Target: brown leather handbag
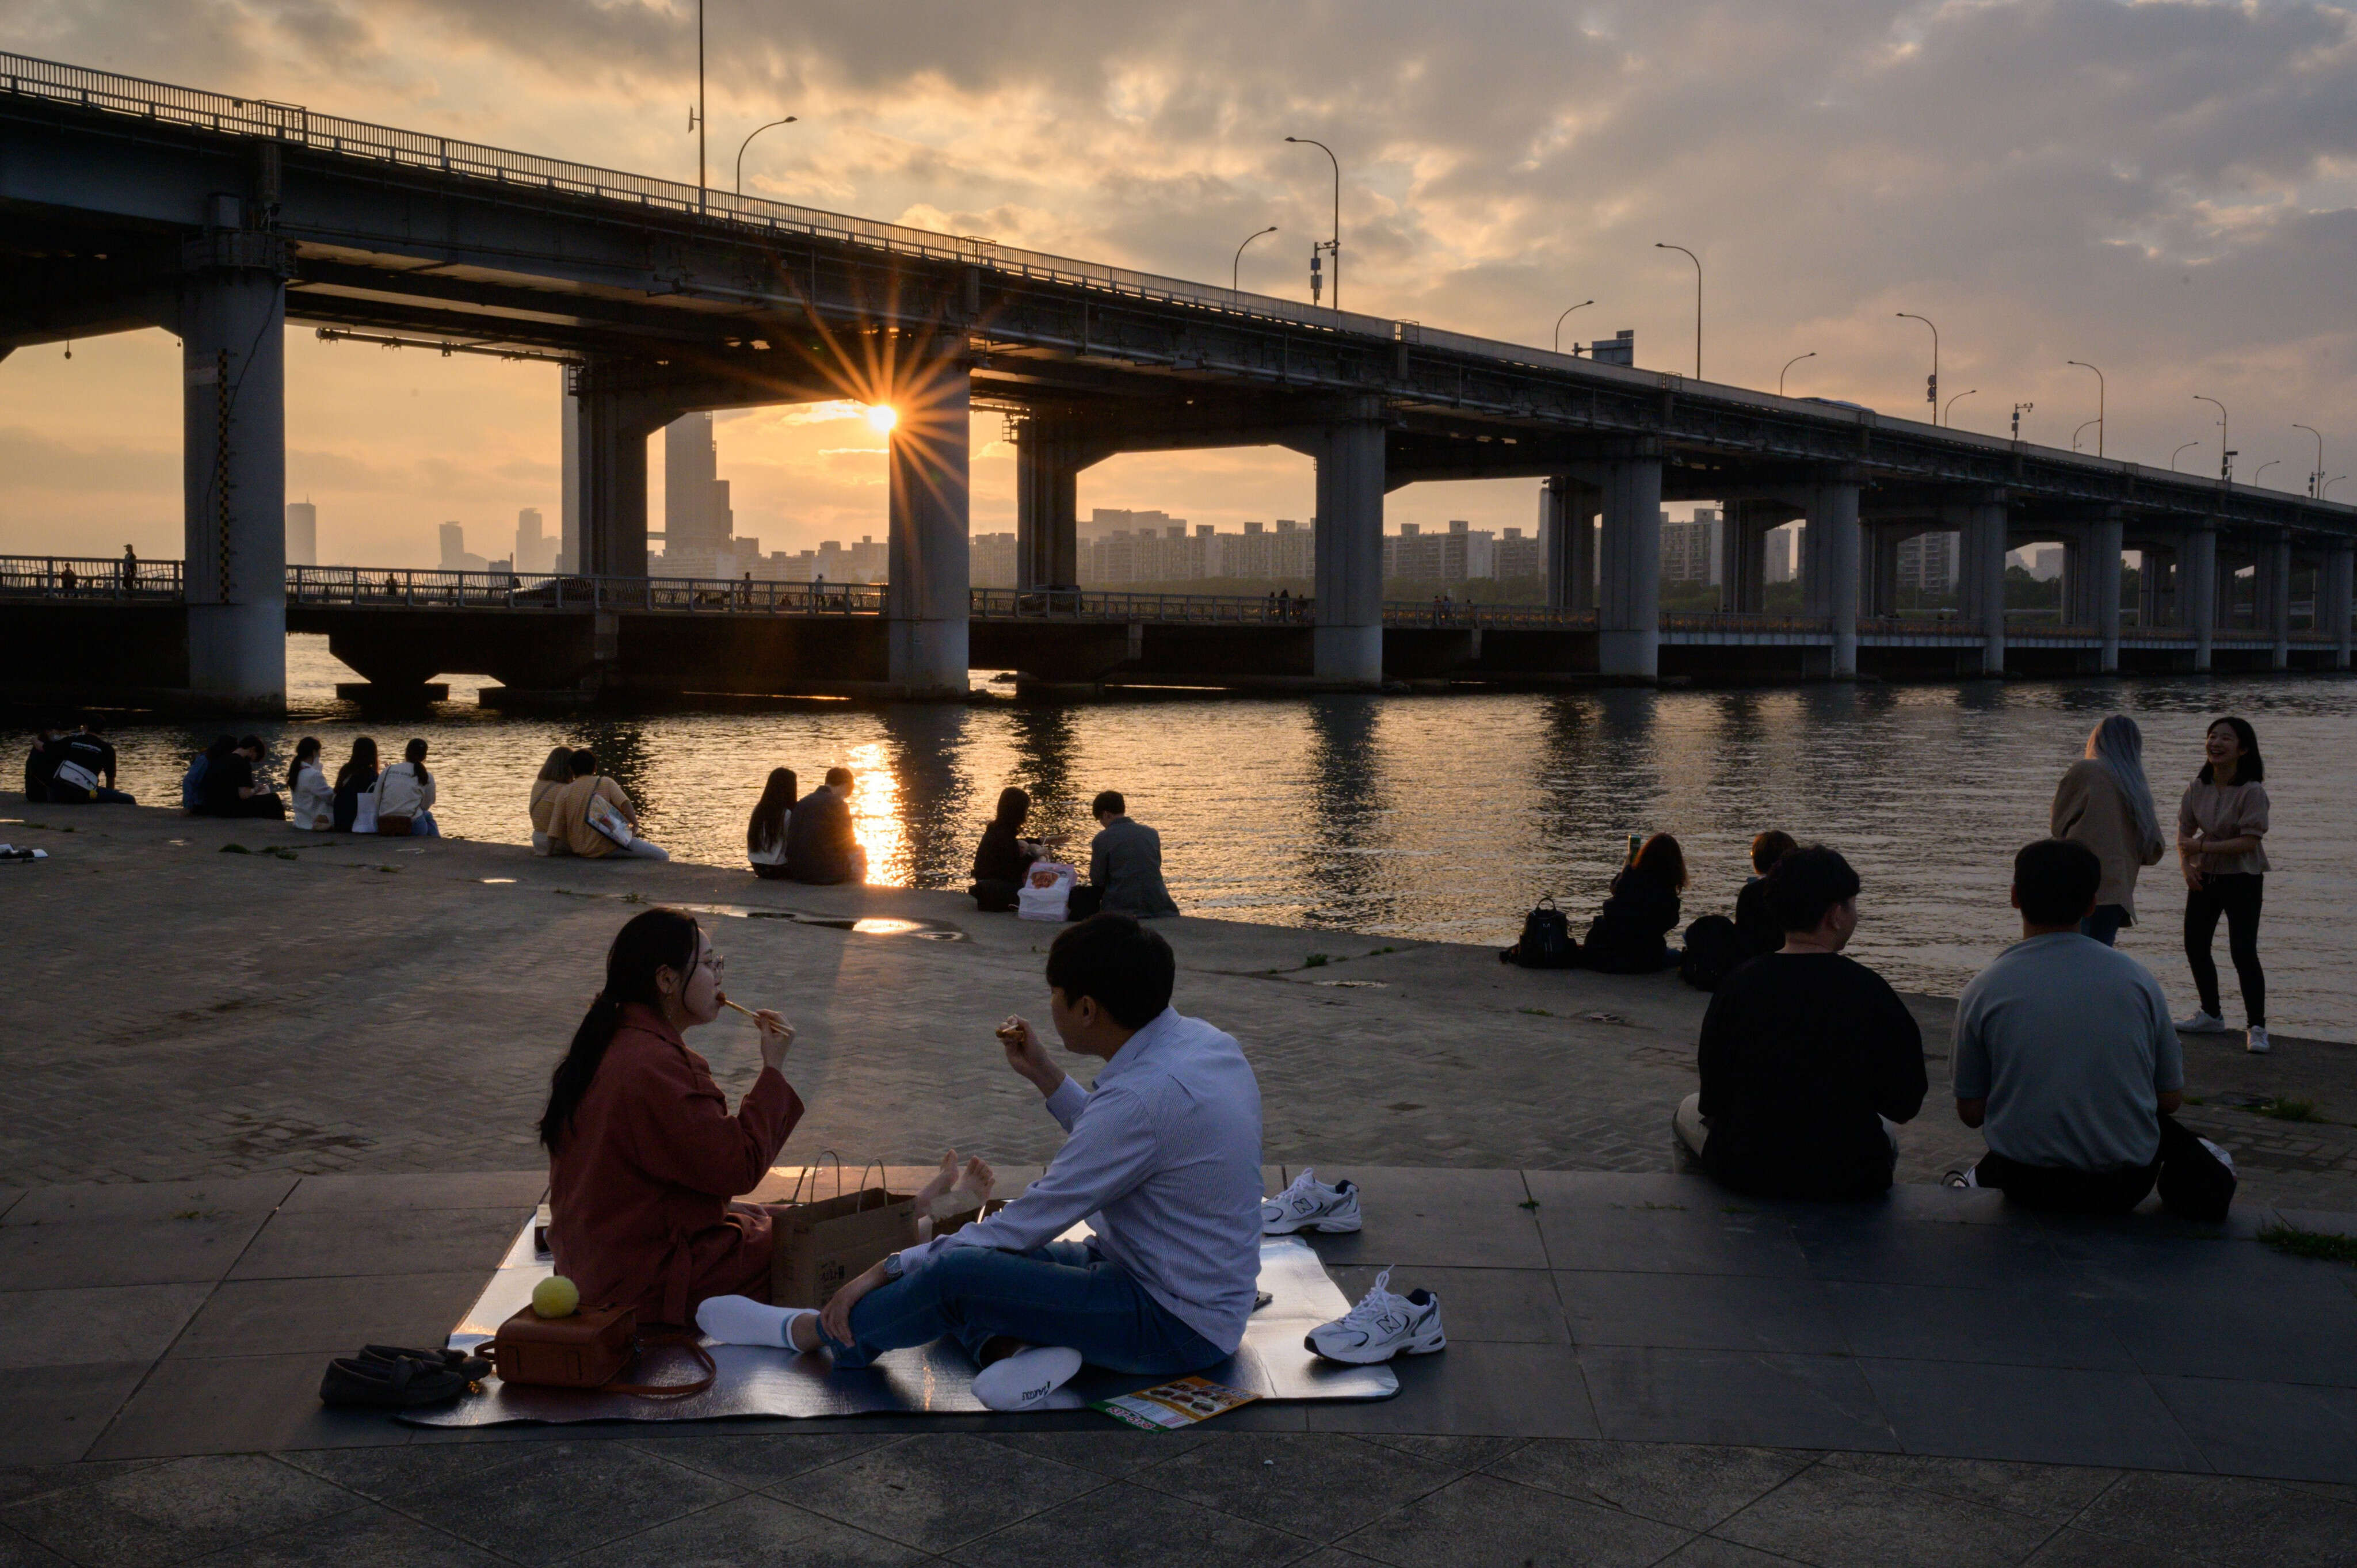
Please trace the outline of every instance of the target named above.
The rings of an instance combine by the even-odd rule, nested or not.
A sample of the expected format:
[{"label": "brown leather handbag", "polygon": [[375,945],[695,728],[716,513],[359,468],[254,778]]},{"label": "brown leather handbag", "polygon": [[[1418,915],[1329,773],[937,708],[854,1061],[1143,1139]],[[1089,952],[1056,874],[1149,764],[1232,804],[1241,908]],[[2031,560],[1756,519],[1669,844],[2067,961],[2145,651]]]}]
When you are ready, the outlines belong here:
[{"label": "brown leather handbag", "polygon": [[[492,1342],[476,1352],[490,1359],[502,1381],[536,1386],[576,1388],[649,1397],[686,1398],[710,1389],[717,1373],[713,1359],[695,1335],[678,1331],[641,1337],[632,1307],[586,1308],[562,1318],[547,1318],[527,1305],[500,1325]],[[616,1381],[644,1348],[673,1344],[687,1348],[704,1367],[704,1377],[690,1383],[671,1385],[631,1384]]]}]

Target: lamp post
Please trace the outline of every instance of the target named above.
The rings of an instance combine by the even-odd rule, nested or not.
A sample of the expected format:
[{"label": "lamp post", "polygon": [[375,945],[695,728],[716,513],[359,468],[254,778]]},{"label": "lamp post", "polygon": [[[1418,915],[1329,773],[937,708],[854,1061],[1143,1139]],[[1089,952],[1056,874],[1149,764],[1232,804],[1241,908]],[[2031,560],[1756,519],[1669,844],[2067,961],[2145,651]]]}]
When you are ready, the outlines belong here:
[{"label": "lamp post", "polygon": [[1555,352],[1560,353],[1560,337],[1562,326],[1568,315],[1578,309],[1595,304],[1594,299],[1588,299],[1568,307],[1560,314],[1555,326],[1553,348]]},{"label": "lamp post", "polygon": [[[2087,362],[2068,360],[2065,364],[2088,369],[2098,376],[2099,387],[2099,413],[2094,422],[2098,430],[2098,456],[2103,456],[2104,447],[2106,388],[2103,372],[2097,368]],[[2074,451],[2076,448],[2076,437],[2074,432]]]},{"label": "lamp post", "polygon": [[1238,246],[1232,265],[1232,293],[1240,293],[1240,272],[1241,257],[1244,249],[1256,239],[1277,232],[1277,227],[1273,225],[1248,235]]},{"label": "lamp post", "polygon": [[2330,479],[2323,481],[2319,488],[2319,499],[2326,499],[2330,485],[2345,481],[2349,477],[2344,475],[2335,477]]},{"label": "lamp post", "polygon": [[1954,403],[1976,393],[1977,389],[1971,389],[1953,395],[1948,399],[1943,412],[1943,423],[1953,427],[1953,407]]},{"label": "lamp post", "polygon": [[1939,341],[1936,325],[1926,317],[1911,313],[1900,312],[1896,314],[1899,318],[1916,319],[1922,322],[1932,330],[1932,369],[1927,383],[1927,402],[1931,403],[1935,425],[1939,424],[1940,407],[1938,400]]},{"label": "lamp post", "polygon": [[1695,338],[1695,376],[1697,381],[1702,379],[1703,298],[1703,270],[1698,256],[1685,247],[1656,242],[1655,248],[1676,250],[1687,255],[1694,263],[1696,274]]},{"label": "lamp post", "polygon": [[1817,357],[1815,350],[1794,357],[1785,364],[1780,371],[1779,385],[1779,396],[1784,396],[1786,376],[1792,366],[1807,359]]},{"label": "lamp post", "polygon": [[2091,419],[2075,427],[2072,435],[2072,451],[2077,452],[2080,448],[2079,442],[2083,431],[2090,426],[2100,424],[2100,419]]},{"label": "lamp post", "polygon": [[2250,483],[2255,488],[2259,485],[2266,469],[2280,463],[2281,459],[2272,459],[2261,465],[2257,470],[2253,474]]},{"label": "lamp post", "polygon": [[765,130],[798,122],[798,116],[789,115],[780,120],[771,122],[758,127],[745,138],[737,156],[735,189],[737,196],[742,196],[742,164],[746,150],[753,139]]},{"label": "lamp post", "polygon": [[2317,444],[2317,456],[2316,467],[2309,477],[2309,492],[2311,496],[2320,496],[2318,487],[2322,483],[2324,465],[2322,438],[2320,433],[2311,427],[2295,423],[2293,428],[2305,431],[2315,436]]},{"label": "lamp post", "polygon": [[705,0],[697,0],[697,100],[691,115],[691,127],[696,131],[698,138],[698,172],[699,212],[704,209],[706,185],[705,125]]},{"label": "lamp post", "polygon": [[2019,428],[2021,418],[2024,413],[2034,410],[2034,403],[2017,403],[2012,406],[2011,424],[2011,439],[2018,443],[2019,439]]},{"label": "lamp post", "polygon": [[[1322,246],[1332,259],[1333,308],[1340,311],[1340,269],[1339,209],[1340,177],[1338,159],[1329,147],[1313,139],[1287,136],[1285,140],[1289,143],[1312,145],[1326,153],[1334,167],[1333,237]],[[1312,263],[1313,304],[1317,292],[1317,250],[1322,247],[1313,245]]]},{"label": "lamp post", "polygon": [[2172,452],[2171,466],[2172,471],[2176,471],[2178,459],[2184,451],[2200,444],[2198,440],[2182,444]]},{"label": "lamp post", "polygon": [[2193,394],[2193,400],[2209,402],[2220,409],[2221,441],[2222,450],[2221,473],[2222,482],[2231,483],[2231,458],[2234,454],[2226,446],[2230,437],[2226,406],[2221,401],[2204,394]]}]

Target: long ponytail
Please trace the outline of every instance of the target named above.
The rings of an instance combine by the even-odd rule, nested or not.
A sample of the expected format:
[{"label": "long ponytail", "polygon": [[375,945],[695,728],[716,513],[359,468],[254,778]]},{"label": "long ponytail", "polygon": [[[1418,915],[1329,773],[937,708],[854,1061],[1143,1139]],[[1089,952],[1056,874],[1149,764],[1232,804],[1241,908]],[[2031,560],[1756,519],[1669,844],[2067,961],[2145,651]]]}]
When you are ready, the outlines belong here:
[{"label": "long ponytail", "polygon": [[540,1140],[553,1155],[560,1153],[575,1117],[619,1026],[623,1007],[633,1003],[659,1009],[662,1001],[655,979],[659,969],[672,968],[684,982],[694,961],[701,929],[693,916],[671,908],[656,908],[634,917],[617,933],[607,957],[605,985],[592,1003],[552,1076],[550,1096],[538,1127]]}]

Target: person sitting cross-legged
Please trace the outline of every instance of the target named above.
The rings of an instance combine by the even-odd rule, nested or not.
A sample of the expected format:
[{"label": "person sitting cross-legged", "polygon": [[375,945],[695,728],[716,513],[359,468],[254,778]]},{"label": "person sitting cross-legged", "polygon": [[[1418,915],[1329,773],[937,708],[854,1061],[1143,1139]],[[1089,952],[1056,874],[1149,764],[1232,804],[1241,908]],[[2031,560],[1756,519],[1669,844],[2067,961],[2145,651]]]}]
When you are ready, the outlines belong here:
[{"label": "person sitting cross-legged", "polygon": [[2025,1207],[2089,1213],[2126,1213],[2150,1194],[2160,1173],[2161,1117],[2180,1108],[2183,1079],[2181,1047],[2158,982],[2140,962],[2082,931],[2106,873],[2100,856],[2080,842],[2050,838],[2029,843],[2015,858],[2011,901],[2021,916],[2022,940],[2006,949],[1964,987],[1957,1009],[1953,1082],[1959,1117],[1966,1126],[1982,1129],[1989,1151],[1963,1179],[1967,1185],[1998,1188]]},{"label": "person sitting cross-legged", "polygon": [[[1013,1016],[997,1032],[1010,1067],[1037,1089],[1071,1135],[1041,1177],[996,1215],[895,1254],[845,1283],[820,1312],[772,1307],[740,1297],[705,1302],[697,1323],[716,1339],[829,1351],[837,1369],[864,1368],[886,1351],[952,1337],[980,1366],[974,1392],[993,1410],[1033,1408],[1087,1363],[1126,1374],[1180,1375],[1212,1366],[1237,1350],[1255,1299],[1261,1241],[1261,1099],[1253,1069],[1232,1037],[1169,1006],[1176,964],[1168,943],[1128,916],[1100,915],[1062,931],[1045,964],[1052,1021],[1068,1051],[1106,1060],[1092,1090],[1082,1088],[1052,1062],[1028,1023]],[[1095,1232],[1086,1242],[1056,1240],[1082,1219]]]},{"label": "person sitting cross-legged", "polygon": [[1676,1137],[1709,1174],[1731,1188],[1764,1196],[1811,1198],[1872,1197],[1889,1187],[1897,1148],[1891,1127],[1918,1113],[1928,1088],[1920,1027],[1892,988],[1871,970],[1840,954],[1857,927],[1859,878],[1842,855],[1821,844],[1782,854],[1764,877],[1765,897],[1786,937],[1781,950],[1745,961],[1717,985],[1701,1027],[1697,1057],[1702,1089],[1681,1103],[1673,1120]]}]

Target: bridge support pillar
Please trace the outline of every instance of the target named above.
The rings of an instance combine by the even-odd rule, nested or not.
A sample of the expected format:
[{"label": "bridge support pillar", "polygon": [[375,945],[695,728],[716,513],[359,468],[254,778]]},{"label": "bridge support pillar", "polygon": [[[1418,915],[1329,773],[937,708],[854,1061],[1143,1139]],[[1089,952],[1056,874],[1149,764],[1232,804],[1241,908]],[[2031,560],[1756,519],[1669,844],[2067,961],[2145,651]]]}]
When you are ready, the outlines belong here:
[{"label": "bridge support pillar", "polygon": [[574,451],[578,521],[575,535],[575,569],[584,575],[644,577],[648,570],[648,437],[687,410],[665,395],[650,368],[595,360],[571,372],[570,395],[576,408]]},{"label": "bridge support pillar", "polygon": [[2197,671],[2209,671],[2212,666],[2212,639],[2219,617],[2218,572],[2218,535],[2214,527],[2203,526],[2188,532],[2179,551],[2179,623],[2190,630],[2192,637],[2192,668]]},{"label": "bridge support pillar", "polygon": [[1861,591],[1859,501],[1860,486],[1854,475],[1845,472],[1809,487],[1803,542],[1806,560],[1803,584],[1809,614],[1826,619],[1832,634],[1830,673],[1834,679],[1854,678],[1857,671],[1857,621]]},{"label": "bridge support pillar", "polygon": [[2257,618],[2272,639],[2270,668],[2279,671],[2289,668],[2289,618],[2293,573],[2292,546],[2288,534],[2280,533],[2260,544],[2257,561]]},{"label": "bridge support pillar", "polygon": [[2083,548],[2090,607],[2099,643],[2098,671],[2104,673],[2117,673],[2120,662],[2123,522],[2116,515],[2092,522],[2086,529]]},{"label": "bridge support pillar", "polygon": [[285,682],[285,244],[265,233],[224,230],[190,243],[210,263],[186,279],[180,291],[178,326],[183,351],[185,573],[190,689],[202,698],[236,710],[274,713],[284,709]]},{"label": "bridge support pillar", "polygon": [[2328,631],[2332,639],[2334,670],[2346,671],[2352,669],[2353,598],[2357,598],[2357,544],[2344,539],[2328,545],[2319,572],[2317,598],[2319,629]]},{"label": "bridge support pillar", "polygon": [[888,680],[914,697],[963,699],[968,692],[970,596],[969,472],[970,376],[962,356],[947,353],[920,358],[906,371],[891,395],[898,417],[889,440],[888,585],[886,598]]},{"label": "bridge support pillar", "polygon": [[583,571],[581,481],[582,407],[580,400],[568,384],[560,390],[561,501],[560,540],[555,569],[568,575]]},{"label": "bridge support pillar", "polygon": [[1722,515],[1722,614],[1760,614],[1765,612],[1766,561],[1765,535],[1791,520],[1792,509],[1781,502],[1751,499],[1725,499]]},{"label": "bridge support pillar", "polygon": [[1605,676],[1652,682],[1659,674],[1662,464],[1658,455],[1649,452],[1609,460],[1600,466],[1602,521],[1598,614],[1599,672]]},{"label": "bridge support pillar", "polygon": [[1313,674],[1318,682],[1369,687],[1379,685],[1383,677],[1382,548],[1386,485],[1385,429],[1378,400],[1357,400],[1325,429],[1315,448],[1317,511],[1314,571]]},{"label": "bridge support pillar", "polygon": [[1017,587],[1025,589],[1077,588],[1077,475],[1082,466],[1073,435],[1061,424],[1035,415],[1023,421],[1017,433]]},{"label": "bridge support pillar", "polygon": [[2007,545],[2007,512],[2004,499],[1985,497],[1943,509],[1943,519],[1961,534],[1960,587],[1964,618],[1978,628],[1982,639],[1981,674],[1991,679],[2004,675],[2007,634],[2006,609],[2006,559]]},{"label": "bridge support pillar", "polygon": [[1541,493],[1540,535],[1543,543],[1548,607],[1558,609],[1586,612],[1596,608],[1597,542],[1594,519],[1601,505],[1597,489],[1571,476],[1556,476],[1546,480]]}]

